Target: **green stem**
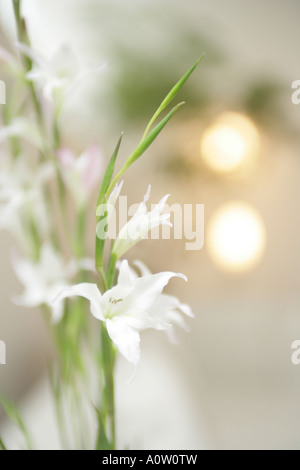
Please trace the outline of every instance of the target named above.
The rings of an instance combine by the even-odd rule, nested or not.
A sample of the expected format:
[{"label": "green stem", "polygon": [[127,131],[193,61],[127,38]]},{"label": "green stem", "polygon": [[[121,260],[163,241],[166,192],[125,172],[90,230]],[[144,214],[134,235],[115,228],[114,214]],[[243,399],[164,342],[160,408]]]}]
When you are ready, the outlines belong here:
[{"label": "green stem", "polygon": [[40,251],[41,243],[40,236],[37,225],[32,214],[29,214],[29,222],[28,220],[29,226],[29,230],[30,236],[32,243],[32,256],[35,262],[38,262],[40,258]]},{"label": "green stem", "polygon": [[[21,43],[25,44],[30,47],[30,41],[27,30],[25,21],[21,15],[21,0],[13,0],[14,13],[16,22],[18,39]],[[37,117],[38,123],[43,131],[43,116],[41,106],[33,84],[32,82],[28,82],[28,87],[30,91],[32,98]],[[23,54],[23,61],[26,73],[32,69],[33,64],[31,59]]]},{"label": "green stem", "polygon": [[102,424],[105,425],[105,432],[110,449],[101,449],[104,450],[115,450],[116,446],[115,416],[114,379],[115,350],[112,342],[106,330],[105,325],[101,325],[101,337],[102,353],[103,369],[104,379],[102,399]]},{"label": "green stem", "polygon": [[[101,330],[102,366],[104,382],[102,386],[102,403],[101,410],[99,413],[99,433],[97,446],[103,450],[115,450],[116,446],[115,415],[114,379],[115,349],[113,344],[107,332],[105,324],[101,324]],[[114,282],[117,257],[114,253],[111,253],[106,272],[106,290],[111,288]]]},{"label": "green stem", "polygon": [[98,273],[100,277],[102,282],[103,290],[106,291],[107,289],[106,275],[105,274],[103,262],[104,249],[104,245],[105,241],[99,239],[96,235],[95,252],[95,260],[96,258],[95,266]]},{"label": "green stem", "polygon": [[106,274],[107,288],[110,289],[113,287],[114,280],[115,276],[116,263],[117,263],[118,258],[116,254],[112,252],[108,263]]},{"label": "green stem", "polygon": [[58,121],[58,117],[55,113],[54,115],[53,122],[53,138],[54,146],[55,150],[59,149],[59,148],[61,144],[61,139],[59,127]]},{"label": "green stem", "polygon": [[13,6],[15,18],[16,19],[17,33],[19,40],[23,42],[24,38],[24,31],[22,23],[20,8],[21,10],[21,0],[13,0]]},{"label": "green stem", "polygon": [[[96,270],[98,273],[101,279],[103,286],[105,292],[107,290],[107,286],[106,277],[104,269],[104,252],[106,239],[102,237],[100,238],[96,232],[95,247],[95,264]],[[102,219],[101,217],[97,217],[97,221],[96,219],[97,225]]]}]

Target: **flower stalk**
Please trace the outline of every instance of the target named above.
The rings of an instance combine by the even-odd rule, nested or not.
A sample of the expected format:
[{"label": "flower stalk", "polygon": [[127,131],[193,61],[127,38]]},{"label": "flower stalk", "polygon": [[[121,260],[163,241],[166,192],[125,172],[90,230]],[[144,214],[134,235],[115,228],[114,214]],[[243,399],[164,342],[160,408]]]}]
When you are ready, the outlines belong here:
[{"label": "flower stalk", "polygon": [[[25,44],[30,47],[30,41],[29,36],[27,30],[25,19],[21,15],[21,0],[13,0],[13,5],[15,18],[17,29],[17,33],[18,39],[20,43]],[[42,127],[43,119],[42,111],[39,100],[32,82],[28,82],[28,88],[29,88],[36,113],[37,119]],[[23,55],[23,60],[26,72],[30,72],[33,64],[31,59],[25,55]]]},{"label": "flower stalk", "polygon": [[115,349],[104,325],[101,325],[101,337],[102,359],[103,374],[102,397],[102,403],[101,408],[102,418],[99,424],[99,428],[104,427],[100,432],[105,432],[107,440],[108,448],[103,448],[102,450],[116,450],[116,438],[115,415],[115,401],[114,378],[114,371],[116,354]]}]

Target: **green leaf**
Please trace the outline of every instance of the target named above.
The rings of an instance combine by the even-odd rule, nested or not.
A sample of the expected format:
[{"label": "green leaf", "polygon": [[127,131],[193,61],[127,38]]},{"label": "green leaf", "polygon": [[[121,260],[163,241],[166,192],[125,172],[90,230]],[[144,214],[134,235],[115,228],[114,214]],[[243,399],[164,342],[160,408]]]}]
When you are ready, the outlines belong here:
[{"label": "green leaf", "polygon": [[20,0],[13,0],[13,5],[15,13],[18,16],[16,17],[20,17]]},{"label": "green leaf", "polygon": [[130,156],[119,172],[115,177],[106,192],[106,195],[109,195],[115,184],[132,164],[145,152],[179,108],[183,104],[183,102],[174,107],[165,118],[161,120],[159,124],[151,131],[150,130],[155,121],[161,113],[171,102],[196,68],[203,58],[205,54],[203,54],[175,85],[168,94],[163,101],[151,119],[138,146]]},{"label": "green leaf", "polygon": [[101,205],[106,194],[112,178],[116,161],[119,151],[121,143],[123,137],[123,133],[122,133],[115,148],[108,165],[104,176],[99,194],[97,204],[97,208]]},{"label": "green leaf", "polygon": [[148,125],[147,126],[144,134],[142,140],[145,138],[153,124],[158,117],[164,109],[168,106],[178,93],[190,76],[194,71],[202,60],[206,54],[202,54],[202,55],[195,63],[174,86],[162,102],[161,104],[151,119]]},{"label": "green leaf", "polygon": [[18,427],[24,436],[28,447],[30,449],[32,449],[32,445],[30,437],[28,432],[21,417],[17,408],[13,402],[2,396],[0,398],[0,402],[9,419]]},{"label": "green leaf", "polygon": [[138,146],[130,156],[120,171],[116,176],[108,189],[107,194],[109,194],[113,188],[115,184],[132,164],[139,158],[143,155],[143,154],[149,147],[157,137],[169,121],[178,110],[185,102],[181,102],[174,107],[168,114],[165,118],[161,120],[159,124],[151,131],[147,137],[142,140]]},{"label": "green leaf", "polygon": [[145,139],[141,141],[141,142],[135,151],[131,155],[128,159],[126,163],[128,167],[131,165],[144,153],[157,137],[163,129],[168,122],[183,104],[185,104],[183,101],[174,107],[168,114],[165,118],[161,120],[159,124],[155,127]]},{"label": "green leaf", "polygon": [[[103,204],[106,194],[107,196],[109,186],[112,178],[116,161],[119,151],[121,143],[123,136],[123,132],[119,139],[112,156],[107,167],[102,183],[98,198],[97,203],[96,209],[97,223],[102,219],[98,215],[98,211],[99,207]],[[95,251],[96,269],[102,280],[105,285],[105,277],[103,269],[103,260],[105,241],[101,239],[96,236]],[[105,215],[102,216],[105,217]]]},{"label": "green leaf", "polygon": [[0,439],[0,450],[4,451],[8,450],[7,449],[1,438]]}]

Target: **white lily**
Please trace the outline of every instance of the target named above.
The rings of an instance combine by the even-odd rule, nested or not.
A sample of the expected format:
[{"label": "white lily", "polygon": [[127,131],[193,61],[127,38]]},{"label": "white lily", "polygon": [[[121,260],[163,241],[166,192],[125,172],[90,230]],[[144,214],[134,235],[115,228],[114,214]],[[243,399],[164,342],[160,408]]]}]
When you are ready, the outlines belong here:
[{"label": "white lily", "polygon": [[60,149],[57,154],[62,171],[62,175],[65,182],[72,194],[74,199],[79,207],[81,207],[85,205],[90,194],[96,185],[100,185],[100,179],[104,169],[104,158],[100,150],[99,146],[95,144],[91,144],[78,158],[70,149],[66,148]]},{"label": "white lily", "polygon": [[17,46],[21,53],[31,59],[33,63],[33,67],[31,71],[27,73],[27,79],[37,84],[37,86],[41,89],[44,96],[47,100],[52,101],[57,98],[61,101],[62,97],[79,81],[88,76],[97,73],[102,70],[103,66],[91,67],[83,67],[82,64],[79,64],[76,58],[68,46],[62,47],[50,61],[45,60],[41,54],[24,44],[18,43]]},{"label": "white lily", "polygon": [[[57,303],[54,307],[51,302],[55,296],[59,294],[63,288],[67,288],[70,284],[71,279],[78,271],[78,265],[73,261],[66,264],[64,260],[59,253],[55,251],[51,244],[45,243],[42,247],[40,259],[37,263],[29,260],[21,260],[13,259],[13,267],[18,278],[25,287],[23,294],[14,298],[14,303],[27,307],[37,307],[43,305],[48,305],[52,311],[52,320],[55,324],[60,321],[63,315],[63,303]],[[84,268],[91,265],[87,260],[83,260],[80,267]]]},{"label": "white lily", "polygon": [[117,285],[101,294],[96,284],[85,283],[65,288],[54,300],[55,306],[67,297],[80,296],[89,300],[92,315],[97,319],[105,323],[108,334],[119,351],[129,362],[136,366],[140,357],[140,332],[147,329],[152,328],[159,330],[167,330],[172,328],[173,312],[182,313],[192,316],[190,309],[173,297],[162,295],[163,290],[172,278],[177,277],[187,280],[183,274],[168,272],[153,274],[146,274],[140,277],[134,275],[125,259],[120,265]]},{"label": "white lily", "polygon": [[164,213],[166,202],[170,195],[167,195],[162,198],[159,203],[155,205],[151,211],[148,211],[146,204],[150,197],[151,186],[149,185],[147,193],[145,194],[143,202],[140,203],[135,213],[128,223],[123,226],[114,244],[113,253],[119,258],[137,243],[141,240],[145,238],[150,231],[161,225],[167,225],[172,226],[170,220],[170,212]]}]

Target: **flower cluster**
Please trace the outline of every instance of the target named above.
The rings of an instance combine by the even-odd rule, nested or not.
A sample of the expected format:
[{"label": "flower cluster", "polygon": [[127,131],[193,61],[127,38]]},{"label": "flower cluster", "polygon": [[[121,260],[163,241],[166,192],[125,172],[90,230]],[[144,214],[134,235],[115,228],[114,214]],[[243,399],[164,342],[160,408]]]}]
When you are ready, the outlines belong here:
[{"label": "flower cluster", "polygon": [[[162,225],[172,225],[166,205],[169,195],[164,196],[150,211],[147,206],[150,196],[150,186],[130,220],[122,227],[113,243],[108,247],[107,229],[123,186],[121,179],[130,166],[144,154],[182,104],[177,105],[157,123],[158,118],[175,97],[196,67],[200,60],[178,81],[165,98],[146,127],[143,137],[119,171],[114,172],[121,143],[121,137],[107,165],[98,143],[92,143],[78,155],[65,141],[60,124],[61,112],[66,96],[82,78],[99,72],[103,66],[82,68],[67,47],[51,60],[47,61],[31,47],[25,20],[21,12],[21,0],[13,0],[18,39],[14,54],[0,47],[0,61],[13,76],[16,92],[13,100],[9,100],[0,134],[0,141],[3,151],[0,155],[0,230],[8,230],[17,240],[24,254],[12,256],[12,264],[17,277],[24,287],[23,293],[13,298],[15,304],[31,308],[40,307],[52,320],[52,332],[58,354],[57,369],[53,383],[58,411],[61,405],[62,387],[69,387],[76,392],[79,378],[84,389],[86,383],[82,357],[87,348],[94,359],[101,389],[97,398],[96,417],[98,426],[97,449],[112,449],[116,448],[114,389],[114,372],[116,353],[120,353],[136,368],[140,358],[141,332],[148,329],[164,331],[172,338],[175,325],[188,330],[184,317],[193,317],[190,307],[164,291],[172,278],[188,279],[182,274],[168,271],[154,274],[141,262],[131,265],[123,256],[152,230]],[[95,240],[95,256],[92,260],[87,254],[88,216],[95,189],[98,193],[94,234]],[[83,299],[88,299],[92,316],[99,321],[96,336],[87,313],[88,304]],[[26,431],[25,438],[31,446]],[[4,445],[0,438],[0,448]]]}]

